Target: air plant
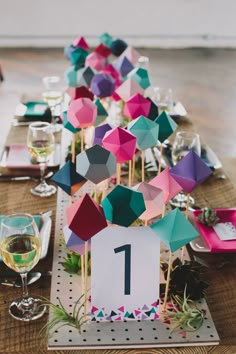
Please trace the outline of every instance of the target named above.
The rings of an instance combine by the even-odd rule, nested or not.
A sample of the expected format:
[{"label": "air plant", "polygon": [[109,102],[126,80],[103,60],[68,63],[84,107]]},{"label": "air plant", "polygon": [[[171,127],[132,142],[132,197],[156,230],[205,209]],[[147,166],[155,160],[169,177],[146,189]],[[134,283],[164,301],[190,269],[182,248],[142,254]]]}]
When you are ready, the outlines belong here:
[{"label": "air plant", "polygon": [[83,314],[83,310],[84,306],[86,300],[81,301],[84,296],[85,295],[81,295],[79,299],[76,302],[73,308],[72,315],[67,311],[59,299],[59,305],[55,305],[47,300],[43,305],[46,305],[50,311],[49,320],[43,328],[41,329],[40,334],[41,337],[47,336],[52,337],[55,330],[60,328],[64,326],[69,326],[77,329],[81,334],[81,329],[84,324],[88,321],[88,314]]},{"label": "air plant", "polygon": [[172,297],[172,301],[173,307],[167,310],[168,315],[168,319],[174,324],[173,330],[180,328],[183,328],[188,331],[196,331],[202,326],[205,314],[206,313],[204,309],[199,309],[192,300],[189,299],[186,295],[186,289],[185,289],[183,298],[177,295]]},{"label": "air plant", "polygon": [[[79,275],[81,271],[81,255],[75,252],[68,252],[66,255],[65,259],[64,257],[64,262],[61,262],[62,265],[65,271],[70,274],[77,274]],[[91,261],[90,252],[88,252],[88,273],[90,276],[91,268]]]},{"label": "air plant", "polygon": [[214,226],[219,220],[216,213],[213,209],[205,207],[206,208],[203,208],[201,213],[199,214],[198,218],[199,222],[205,225],[210,226]]}]

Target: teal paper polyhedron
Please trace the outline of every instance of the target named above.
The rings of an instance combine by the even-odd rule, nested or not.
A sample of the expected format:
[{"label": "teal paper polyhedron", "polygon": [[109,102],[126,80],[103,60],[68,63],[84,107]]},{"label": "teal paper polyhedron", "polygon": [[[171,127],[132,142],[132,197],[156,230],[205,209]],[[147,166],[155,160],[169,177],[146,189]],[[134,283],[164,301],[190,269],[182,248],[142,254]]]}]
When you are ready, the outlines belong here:
[{"label": "teal paper polyhedron", "polygon": [[160,239],[161,239],[171,252],[174,252],[182,247],[197,237],[199,233],[192,225],[178,208],[176,208],[170,212],[164,217],[155,223],[150,226],[150,227]]},{"label": "teal paper polyhedron", "polygon": [[95,73],[94,69],[89,66],[81,68],[77,71],[77,76],[76,81],[77,79],[77,87],[83,86],[87,87],[91,87],[90,86],[91,81],[95,74]]},{"label": "teal paper polyhedron", "polygon": [[146,209],[143,194],[121,185],[117,185],[102,201],[102,205],[105,215],[106,219],[110,221],[111,223],[127,227],[133,223]]},{"label": "teal paper polyhedron", "polygon": [[77,68],[75,66],[71,66],[64,72],[64,76],[66,84],[70,87],[75,87],[73,88],[77,87]]},{"label": "teal paper polyhedron", "polygon": [[96,103],[97,109],[97,117],[94,123],[95,128],[96,127],[100,125],[108,116],[108,113],[104,107],[101,102],[97,97],[94,101],[95,105]]},{"label": "teal paper polyhedron", "polygon": [[155,123],[159,124],[159,141],[162,143],[176,130],[177,126],[177,125],[174,121],[166,112],[167,111],[163,111],[154,121]]},{"label": "teal paper polyhedron", "polygon": [[148,71],[145,69],[140,67],[136,67],[138,68],[135,68],[126,75],[134,80],[144,89],[148,88],[151,84],[149,78]]},{"label": "teal paper polyhedron", "polygon": [[99,36],[99,42],[102,43],[108,47],[110,47],[112,43],[113,39],[106,31],[104,34],[103,32],[103,34]]},{"label": "teal paper polyhedron", "polygon": [[75,47],[70,54],[70,60],[72,64],[77,66],[77,68],[84,66],[86,57],[88,56],[88,52],[83,49],[80,47]]},{"label": "teal paper polyhedron", "polygon": [[78,128],[75,128],[68,120],[67,115],[67,111],[64,111],[62,114],[62,119],[64,128],[65,128],[73,133],[76,133],[80,131],[82,129]]},{"label": "teal paper polyhedron", "polygon": [[158,141],[159,125],[156,123],[150,120],[144,116],[141,116],[136,119],[128,123],[127,129],[134,135],[137,139],[136,143],[138,148],[143,151],[146,149],[156,145]]}]

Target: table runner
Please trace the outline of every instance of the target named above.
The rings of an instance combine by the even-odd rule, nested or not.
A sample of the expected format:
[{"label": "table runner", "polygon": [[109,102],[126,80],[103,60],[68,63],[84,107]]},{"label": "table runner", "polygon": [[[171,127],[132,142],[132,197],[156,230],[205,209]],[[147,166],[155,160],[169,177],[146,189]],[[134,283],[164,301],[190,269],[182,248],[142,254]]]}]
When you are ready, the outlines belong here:
[{"label": "table runner", "polygon": [[[235,274],[236,260],[235,253],[221,254],[204,254],[191,252],[191,255],[195,255],[203,259],[209,264],[210,268],[206,270],[206,278],[210,284],[207,290],[207,302],[220,337],[220,344],[225,346],[214,347],[159,349],[142,349],[142,353],[213,353],[218,354],[236,352],[236,317],[234,313],[236,304],[236,279]],[[46,316],[39,320],[29,324],[14,320],[8,315],[8,306],[10,301],[18,296],[21,296],[21,289],[6,287],[0,285],[0,311],[1,315],[0,324],[0,353],[46,353],[46,340],[38,337],[39,330],[46,322]],[[36,182],[28,181],[26,182],[0,182],[0,193],[1,199],[0,210],[0,214],[6,214],[18,211],[23,211],[35,214],[49,209],[53,211],[51,240],[47,257],[41,261],[35,268],[43,272],[43,273],[51,269],[56,203],[56,196],[44,199],[39,198],[31,195],[30,190],[31,186]],[[203,185],[199,186],[193,194],[197,204],[201,207],[207,206],[214,207],[232,207],[236,206],[236,192],[229,178],[222,180],[212,176]],[[50,286],[50,278],[44,275],[39,281],[29,287],[30,293],[35,294],[49,298]],[[14,142],[25,142],[27,128],[23,127],[13,127],[7,139],[7,144]],[[128,350],[103,351],[93,350],[80,350],[79,354],[106,353],[140,353],[140,350]],[[235,175],[236,169],[235,159],[229,159],[227,165],[231,175]],[[181,129],[194,129],[189,120],[184,120],[180,125]],[[68,353],[73,354],[79,351],[50,351],[52,353]],[[6,272],[7,268],[4,264],[0,264],[0,272]]]}]

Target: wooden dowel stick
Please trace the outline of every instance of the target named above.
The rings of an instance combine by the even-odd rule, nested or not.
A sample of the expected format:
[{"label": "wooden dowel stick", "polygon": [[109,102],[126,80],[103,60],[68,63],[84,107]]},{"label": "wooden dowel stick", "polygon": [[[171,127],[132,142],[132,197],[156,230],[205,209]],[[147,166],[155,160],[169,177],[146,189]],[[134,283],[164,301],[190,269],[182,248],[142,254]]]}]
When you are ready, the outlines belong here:
[{"label": "wooden dowel stick", "polygon": [[163,146],[161,142],[160,149],[159,163],[158,170],[158,176],[160,174],[161,170],[161,162],[162,158]]},{"label": "wooden dowel stick", "polygon": [[85,241],[85,253],[84,258],[85,264],[84,271],[85,275],[85,279],[84,283],[85,287],[84,295],[85,299],[84,312],[86,316],[87,312],[87,306],[88,290],[88,241]]},{"label": "wooden dowel stick", "polygon": [[82,294],[85,294],[85,283],[84,274],[85,276],[84,271],[84,255],[81,255],[81,282]]},{"label": "wooden dowel stick", "polygon": [[143,225],[148,226],[148,220],[145,220],[145,224]]},{"label": "wooden dowel stick", "polygon": [[72,161],[72,163],[75,163],[75,134],[73,134],[72,142],[71,147]]},{"label": "wooden dowel stick", "polygon": [[166,205],[164,202],[162,212],[162,219],[165,215],[166,209]]},{"label": "wooden dowel stick", "polygon": [[[186,208],[185,212],[185,216],[188,220],[189,211],[190,195],[190,193],[187,193]],[[181,257],[181,261],[183,264],[185,255],[186,248],[185,246],[182,247]]]},{"label": "wooden dowel stick", "polygon": [[165,294],[163,308],[164,312],[166,310],[167,302],[168,293],[170,280],[170,277],[172,265],[172,255],[171,250],[169,256],[168,269],[167,278],[166,285]]},{"label": "wooden dowel stick", "polygon": [[84,130],[82,127],[80,132],[81,134],[81,153],[84,149]]},{"label": "wooden dowel stick", "polygon": [[144,152],[143,150],[141,155],[142,167],[142,181],[143,183],[145,178],[144,169],[144,165],[145,157]]},{"label": "wooden dowel stick", "polygon": [[132,183],[132,160],[129,160],[129,167],[128,182],[128,186],[131,187]]},{"label": "wooden dowel stick", "polygon": [[135,171],[135,165],[136,159],[135,161],[135,156],[134,154],[132,161],[132,179],[131,183],[134,183]]},{"label": "wooden dowel stick", "polygon": [[120,183],[120,177],[121,171],[121,167],[120,163],[117,163],[117,185],[121,184]]}]

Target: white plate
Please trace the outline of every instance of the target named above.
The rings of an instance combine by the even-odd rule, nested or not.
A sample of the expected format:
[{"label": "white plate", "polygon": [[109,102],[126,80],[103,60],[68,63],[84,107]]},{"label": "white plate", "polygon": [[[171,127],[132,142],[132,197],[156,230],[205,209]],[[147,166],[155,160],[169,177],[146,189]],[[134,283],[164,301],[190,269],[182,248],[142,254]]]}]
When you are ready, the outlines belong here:
[{"label": "white plate", "polygon": [[178,117],[185,117],[187,114],[187,112],[185,108],[181,102],[174,102],[172,109],[167,113],[171,116]]},{"label": "white plate", "polygon": [[200,234],[197,238],[190,242],[190,245],[193,250],[197,252],[209,252],[207,253],[211,252],[210,248],[208,246],[201,235]]},{"label": "white plate", "polygon": [[50,216],[46,213],[42,215],[42,225],[40,229],[40,236],[42,247],[41,255],[40,259],[42,259],[46,257],[48,251],[49,243],[50,238],[52,221]]}]

